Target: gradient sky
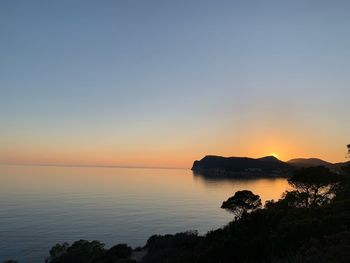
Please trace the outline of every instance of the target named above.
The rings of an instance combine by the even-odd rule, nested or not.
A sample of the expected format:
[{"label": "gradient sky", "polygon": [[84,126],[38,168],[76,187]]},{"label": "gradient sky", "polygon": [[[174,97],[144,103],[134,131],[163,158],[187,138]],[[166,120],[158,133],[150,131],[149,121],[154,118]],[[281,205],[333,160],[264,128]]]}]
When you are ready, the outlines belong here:
[{"label": "gradient sky", "polygon": [[350,1],[110,1],[21,1],[5,0],[0,2],[0,163],[110,164],[144,166],[191,167],[192,161],[208,154],[258,157],[275,153],[284,161],[294,157],[319,157],[333,162],[345,160],[345,145],[350,142],[349,102],[350,96]]}]

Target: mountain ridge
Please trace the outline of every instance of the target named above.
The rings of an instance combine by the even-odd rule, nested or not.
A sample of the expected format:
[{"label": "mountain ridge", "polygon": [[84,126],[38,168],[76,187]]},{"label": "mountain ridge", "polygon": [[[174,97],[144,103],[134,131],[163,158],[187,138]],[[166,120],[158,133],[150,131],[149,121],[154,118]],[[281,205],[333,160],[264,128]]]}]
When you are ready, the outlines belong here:
[{"label": "mountain ridge", "polygon": [[197,173],[210,174],[215,175],[238,176],[285,176],[290,173],[293,168],[289,164],[282,161],[273,156],[267,156],[259,158],[239,157],[225,157],[213,155],[207,155],[200,160],[194,161],[193,165],[191,170]]},{"label": "mountain ridge", "polygon": [[286,162],[297,167],[306,167],[319,166],[323,166],[330,167],[334,165],[333,163],[317,158],[294,158]]},{"label": "mountain ridge", "polygon": [[238,177],[242,176],[247,177],[251,176],[258,177],[287,177],[291,175],[291,173],[297,169],[309,167],[324,166],[335,172],[341,173],[341,167],[350,163],[350,162],[338,163],[331,163],[318,158],[295,158],[285,162],[273,156],[266,156],[258,158],[242,157],[226,157],[215,155],[207,155],[200,160],[195,160],[191,169],[194,173],[217,176]]}]

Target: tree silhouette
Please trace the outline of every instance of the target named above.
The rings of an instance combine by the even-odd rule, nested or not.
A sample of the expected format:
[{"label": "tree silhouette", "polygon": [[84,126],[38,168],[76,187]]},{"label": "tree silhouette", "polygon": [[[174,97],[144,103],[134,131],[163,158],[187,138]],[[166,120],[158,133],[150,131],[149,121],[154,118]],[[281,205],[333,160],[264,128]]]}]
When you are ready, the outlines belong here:
[{"label": "tree silhouette", "polygon": [[320,166],[321,167],[317,167],[303,168],[298,171],[288,180],[289,184],[293,186],[297,190],[292,192],[287,192],[286,197],[292,198],[292,194],[296,198],[294,201],[299,201],[298,206],[310,207],[311,206],[319,206],[329,202],[334,196],[335,191],[342,179],[342,177],[338,175],[331,172],[328,168]]},{"label": "tree silhouette", "polygon": [[75,241],[70,247],[67,243],[59,244],[55,245],[50,251],[50,257],[46,259],[46,263],[93,263],[97,261],[97,259],[101,258],[105,253],[104,244],[96,240],[92,241],[82,240],[78,240],[80,241]]},{"label": "tree silhouette", "polygon": [[251,191],[247,190],[241,190],[243,191],[238,191],[231,197],[228,200],[224,201],[221,207],[222,208],[227,210],[234,214],[236,220],[241,218],[241,217],[244,213],[248,213],[253,211],[261,207],[261,200],[259,196],[252,193]]}]

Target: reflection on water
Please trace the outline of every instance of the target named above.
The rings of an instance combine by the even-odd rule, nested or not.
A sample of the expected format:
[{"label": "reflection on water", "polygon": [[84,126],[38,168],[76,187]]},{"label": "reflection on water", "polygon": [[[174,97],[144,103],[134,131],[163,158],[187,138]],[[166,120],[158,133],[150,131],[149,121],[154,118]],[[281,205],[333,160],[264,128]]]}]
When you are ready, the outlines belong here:
[{"label": "reflection on water", "polygon": [[107,246],[122,242],[135,246],[144,245],[148,237],[153,234],[173,233],[195,229],[202,233],[222,226],[231,220],[232,216],[220,207],[222,202],[238,190],[248,189],[261,196],[262,200],[278,199],[288,186],[286,180],[281,178],[265,179],[215,179],[192,174],[191,170],[144,169],[78,167],[0,166],[0,262],[7,258],[15,258],[22,262],[34,263],[43,262],[51,246],[58,242],[71,241],[82,239],[95,239],[105,242]]},{"label": "reflection on water", "polygon": [[267,200],[278,200],[283,192],[290,189],[286,179],[284,178],[256,178],[252,177],[244,178],[231,178],[223,176],[220,177],[216,176],[210,176],[197,173],[193,173],[194,180],[203,184],[208,188],[212,187],[216,189],[220,188],[220,191],[224,191],[228,193],[228,197],[233,195],[235,192],[243,189],[250,190],[254,193],[258,194],[261,197],[263,205]]}]

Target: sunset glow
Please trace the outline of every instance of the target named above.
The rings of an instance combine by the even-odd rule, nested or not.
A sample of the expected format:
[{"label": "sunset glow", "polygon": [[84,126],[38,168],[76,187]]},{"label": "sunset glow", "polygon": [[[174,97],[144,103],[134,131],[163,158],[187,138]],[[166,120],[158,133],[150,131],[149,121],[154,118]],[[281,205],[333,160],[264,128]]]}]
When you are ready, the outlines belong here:
[{"label": "sunset glow", "polygon": [[[75,164],[136,166],[191,167],[193,161],[207,155],[263,157],[271,154],[283,160],[299,157],[316,157],[332,162],[344,162],[345,146],[349,141],[348,100],[350,96],[348,66],[350,55],[347,51],[349,20],[345,9],[331,9],[312,6],[317,23],[313,23],[307,8],[294,9],[293,4],[277,4],[270,8],[260,3],[252,6],[247,3],[226,3],[225,8],[220,5],[203,5],[198,13],[196,4],[188,3],[186,9],[179,4],[160,3],[154,6],[143,3],[116,2],[103,5],[89,3],[78,15],[57,3],[48,5],[23,3],[23,8],[16,8],[14,2],[3,5],[0,20],[4,40],[0,51],[3,65],[1,72],[0,121],[0,163]],[[7,25],[16,25],[14,30],[7,29]],[[20,43],[27,44],[19,48]]]},{"label": "sunset glow", "polygon": [[276,158],[279,158],[278,154],[274,153],[271,153],[270,156],[272,156]]},{"label": "sunset glow", "polygon": [[312,262],[345,262],[349,257],[350,231],[350,123],[349,119],[350,79],[350,1],[326,1],[196,0],[88,1],[2,0],[0,4],[0,263],[98,263],[107,262],[153,263]]}]

